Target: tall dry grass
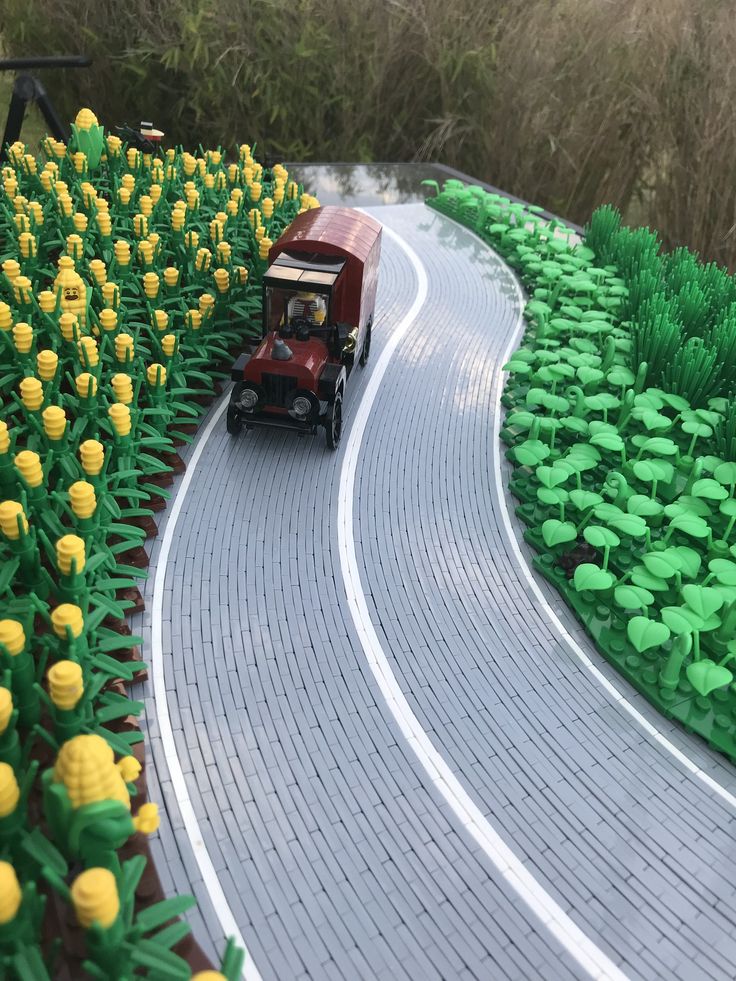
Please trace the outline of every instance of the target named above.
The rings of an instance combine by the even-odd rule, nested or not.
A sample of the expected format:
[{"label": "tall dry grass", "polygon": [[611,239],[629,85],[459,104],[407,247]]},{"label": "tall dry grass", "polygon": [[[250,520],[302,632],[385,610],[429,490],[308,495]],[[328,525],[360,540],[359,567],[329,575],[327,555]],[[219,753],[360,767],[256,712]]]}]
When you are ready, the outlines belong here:
[{"label": "tall dry grass", "polygon": [[52,80],[67,116],[82,102],[91,102],[107,124],[153,117],[171,137],[187,145],[250,138],[287,158],[309,160],[440,160],[583,223],[597,204],[611,201],[632,217],[656,226],[667,245],[689,244],[707,256],[736,267],[736,129],[732,107],[736,102],[736,17],[732,0],[404,0],[202,0],[5,0],[0,28],[10,53],[86,50],[96,59],[93,70]]}]

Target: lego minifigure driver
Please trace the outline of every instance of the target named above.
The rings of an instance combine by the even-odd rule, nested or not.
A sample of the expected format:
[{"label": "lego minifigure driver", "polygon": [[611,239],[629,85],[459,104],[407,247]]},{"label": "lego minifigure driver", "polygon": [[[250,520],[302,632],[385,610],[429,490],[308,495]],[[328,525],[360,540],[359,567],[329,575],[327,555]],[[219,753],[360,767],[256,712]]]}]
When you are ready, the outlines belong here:
[{"label": "lego minifigure driver", "polygon": [[323,297],[311,292],[300,291],[289,300],[288,309],[288,315],[290,321],[296,318],[301,318],[309,320],[316,324],[320,325],[324,322],[326,315],[326,304]]}]

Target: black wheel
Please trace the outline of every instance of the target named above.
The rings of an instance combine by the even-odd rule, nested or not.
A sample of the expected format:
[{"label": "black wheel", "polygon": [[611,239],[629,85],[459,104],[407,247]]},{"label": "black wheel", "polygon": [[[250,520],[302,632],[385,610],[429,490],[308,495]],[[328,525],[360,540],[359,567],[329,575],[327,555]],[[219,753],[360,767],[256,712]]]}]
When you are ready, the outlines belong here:
[{"label": "black wheel", "polygon": [[372,318],[367,325],[365,338],[359,361],[361,367],[364,367],[368,361],[370,353],[372,326]]},{"label": "black wheel", "polygon": [[238,382],[233,388],[226,416],[226,427],[229,434],[236,436],[240,434],[242,429],[242,424],[238,412],[233,405],[238,401],[243,384]]},{"label": "black wheel", "polygon": [[227,411],[226,424],[227,431],[230,435],[235,436],[239,435],[242,429],[242,425],[237,411],[231,406],[229,406]]},{"label": "black wheel", "polygon": [[340,389],[335,396],[334,402],[328,407],[325,426],[326,428],[326,442],[329,449],[333,450],[337,449],[341,438],[342,422],[342,392]]}]

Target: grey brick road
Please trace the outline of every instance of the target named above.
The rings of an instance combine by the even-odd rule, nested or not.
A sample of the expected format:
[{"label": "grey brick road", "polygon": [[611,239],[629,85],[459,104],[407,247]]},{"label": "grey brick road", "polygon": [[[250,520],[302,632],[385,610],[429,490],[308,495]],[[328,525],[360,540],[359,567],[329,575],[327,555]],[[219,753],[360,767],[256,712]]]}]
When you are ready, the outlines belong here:
[{"label": "grey brick road", "polygon": [[[518,317],[510,273],[476,238],[420,205],[375,209],[375,213],[419,254],[429,277],[429,297],[384,377],[363,442],[357,473],[354,519],[362,585],[384,652],[415,715],[468,793],[541,886],[600,949],[631,978],[732,979],[736,960],[734,811],[633,722],[583,668],[538,606],[513,557],[500,515],[493,474],[494,378]],[[222,420],[207,442],[184,503],[166,570],[164,645],[168,701],[178,752],[208,852],[251,955],[264,979],[578,978],[586,976],[502,879],[436,791],[393,721],[368,667],[348,611],[336,541],[336,501],[341,455],[326,452],[321,438],[300,440],[290,434],[252,433],[232,441]],[[201,879],[171,786],[151,693],[146,685],[151,795],[165,806],[163,825],[153,846],[166,888],[195,893],[199,903],[192,928],[206,950],[222,949],[222,931]],[[414,273],[402,250],[385,237],[372,363],[414,297]],[[674,743],[723,786],[736,793],[735,773],[703,745],[658,717],[616,678],[624,695]],[[372,365],[349,380],[347,431]],[[603,664],[564,612],[565,622],[599,667]],[[150,636],[150,613],[137,626]],[[153,579],[160,545],[155,544],[150,572]]]}]

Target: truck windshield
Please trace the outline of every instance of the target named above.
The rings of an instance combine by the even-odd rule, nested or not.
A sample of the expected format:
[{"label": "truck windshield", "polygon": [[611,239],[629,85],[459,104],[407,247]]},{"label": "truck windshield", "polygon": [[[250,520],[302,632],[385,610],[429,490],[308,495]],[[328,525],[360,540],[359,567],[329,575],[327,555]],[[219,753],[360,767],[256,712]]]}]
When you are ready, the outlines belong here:
[{"label": "truck windshield", "polygon": [[308,319],[315,327],[327,326],[328,318],[328,303],[329,297],[311,292],[268,286],[266,290],[266,309],[265,326],[267,331],[274,331],[283,326],[288,317],[289,322],[296,318]]}]

